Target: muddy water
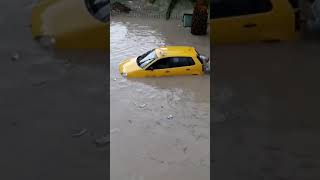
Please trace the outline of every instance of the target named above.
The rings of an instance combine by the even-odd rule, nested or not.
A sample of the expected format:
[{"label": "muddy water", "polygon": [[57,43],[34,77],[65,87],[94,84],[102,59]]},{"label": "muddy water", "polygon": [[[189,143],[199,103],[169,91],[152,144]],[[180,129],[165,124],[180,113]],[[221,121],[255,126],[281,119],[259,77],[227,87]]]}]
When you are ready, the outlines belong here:
[{"label": "muddy water", "polygon": [[189,29],[184,29],[179,21],[168,21],[157,19],[139,19],[115,16],[111,18],[111,48],[110,73],[111,129],[111,179],[116,180],[120,179],[125,180],[156,180],[160,179],[175,180],[206,180],[210,178],[209,172],[210,166],[209,156],[210,148],[210,110],[210,79],[209,75],[199,76],[191,76],[156,78],[134,79],[126,79],[121,77],[118,71],[118,63],[126,58],[137,56],[153,48],[163,45],[191,45],[197,48],[200,53],[209,56],[209,37],[197,37],[190,34]]}]

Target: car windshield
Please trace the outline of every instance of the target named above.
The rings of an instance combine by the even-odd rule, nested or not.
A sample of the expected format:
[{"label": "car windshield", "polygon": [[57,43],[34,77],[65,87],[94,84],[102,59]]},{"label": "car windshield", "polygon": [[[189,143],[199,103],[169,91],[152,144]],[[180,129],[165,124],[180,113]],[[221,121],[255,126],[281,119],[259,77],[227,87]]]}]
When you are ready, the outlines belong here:
[{"label": "car windshield", "polygon": [[141,68],[145,68],[147,66],[156,59],[157,59],[157,56],[154,48],[153,50],[151,50],[147,52],[140,56],[139,55],[137,59],[137,63]]}]

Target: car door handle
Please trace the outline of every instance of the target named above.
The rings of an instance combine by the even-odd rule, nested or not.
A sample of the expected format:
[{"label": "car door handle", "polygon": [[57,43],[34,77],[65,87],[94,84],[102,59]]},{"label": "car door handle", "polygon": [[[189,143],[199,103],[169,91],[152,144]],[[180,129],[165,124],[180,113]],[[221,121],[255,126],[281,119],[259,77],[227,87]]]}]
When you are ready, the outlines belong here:
[{"label": "car door handle", "polygon": [[167,73],[171,72],[167,70],[168,71],[164,71]]},{"label": "car door handle", "polygon": [[257,24],[251,23],[243,25],[244,28],[252,28],[257,26]]},{"label": "car door handle", "polygon": [[188,69],[185,70],[190,71],[189,67]]}]

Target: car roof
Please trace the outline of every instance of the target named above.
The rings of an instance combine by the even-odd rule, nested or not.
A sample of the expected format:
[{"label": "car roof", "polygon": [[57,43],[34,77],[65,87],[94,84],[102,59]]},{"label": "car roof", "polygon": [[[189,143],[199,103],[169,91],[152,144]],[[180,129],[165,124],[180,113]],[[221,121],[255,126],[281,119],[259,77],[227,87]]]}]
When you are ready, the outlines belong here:
[{"label": "car roof", "polygon": [[174,57],[181,56],[192,57],[197,55],[197,53],[194,47],[188,46],[164,46],[162,47],[156,48],[156,52],[158,57],[160,58],[167,57]]}]

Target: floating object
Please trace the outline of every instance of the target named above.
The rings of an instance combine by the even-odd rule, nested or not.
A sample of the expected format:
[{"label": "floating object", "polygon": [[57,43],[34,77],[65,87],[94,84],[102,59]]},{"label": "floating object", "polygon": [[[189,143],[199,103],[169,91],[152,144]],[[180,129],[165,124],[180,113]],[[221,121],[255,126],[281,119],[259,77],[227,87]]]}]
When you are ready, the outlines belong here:
[{"label": "floating object", "polygon": [[109,144],[110,140],[110,136],[109,135],[105,135],[95,140],[95,143],[97,147],[104,147]]},{"label": "floating object", "polygon": [[72,137],[80,137],[87,133],[87,129],[83,128],[85,129],[77,130],[74,134],[73,132]]},{"label": "floating object", "polygon": [[19,59],[20,57],[21,56],[17,53],[14,53],[11,58],[12,61],[15,61]]}]

